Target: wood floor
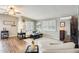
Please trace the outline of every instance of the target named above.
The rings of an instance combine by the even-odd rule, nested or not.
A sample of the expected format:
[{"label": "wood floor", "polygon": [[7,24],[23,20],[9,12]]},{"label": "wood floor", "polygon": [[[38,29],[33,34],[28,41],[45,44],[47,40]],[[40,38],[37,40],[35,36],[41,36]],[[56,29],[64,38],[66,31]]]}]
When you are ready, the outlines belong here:
[{"label": "wood floor", "polygon": [[[18,38],[16,37],[11,37],[13,38],[5,39],[0,39],[0,53],[25,53],[27,43],[23,40],[16,39]],[[66,53],[64,52],[69,53],[79,53],[79,49],[67,49],[63,50],[50,50],[42,53]],[[26,39],[25,38],[25,40],[26,40]]]},{"label": "wood floor", "polygon": [[16,37],[11,37],[13,38],[5,39],[0,39],[0,53],[24,53],[26,49],[25,45],[27,44],[22,40],[17,39]]}]

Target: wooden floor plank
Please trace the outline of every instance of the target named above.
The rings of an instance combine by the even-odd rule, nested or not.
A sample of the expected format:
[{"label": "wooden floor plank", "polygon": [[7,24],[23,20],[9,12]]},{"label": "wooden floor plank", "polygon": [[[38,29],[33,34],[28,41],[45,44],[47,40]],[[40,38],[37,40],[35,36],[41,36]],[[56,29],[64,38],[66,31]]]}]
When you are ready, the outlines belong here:
[{"label": "wooden floor plank", "polygon": [[20,53],[25,52],[25,48],[26,50],[25,46],[25,42],[22,40],[17,39],[16,37],[11,37],[13,38],[4,39],[0,39],[0,45],[1,43],[0,48],[1,49],[0,52],[9,53]]}]

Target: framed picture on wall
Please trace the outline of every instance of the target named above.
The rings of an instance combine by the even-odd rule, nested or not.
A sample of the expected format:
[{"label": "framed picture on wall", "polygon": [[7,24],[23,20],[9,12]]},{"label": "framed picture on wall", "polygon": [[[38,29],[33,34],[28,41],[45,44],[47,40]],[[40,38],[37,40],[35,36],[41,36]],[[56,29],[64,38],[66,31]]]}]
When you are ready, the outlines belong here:
[{"label": "framed picture on wall", "polygon": [[3,24],[6,25],[16,26],[16,25],[15,21],[3,21]]},{"label": "framed picture on wall", "polygon": [[64,27],[65,26],[65,22],[60,22],[60,27]]}]

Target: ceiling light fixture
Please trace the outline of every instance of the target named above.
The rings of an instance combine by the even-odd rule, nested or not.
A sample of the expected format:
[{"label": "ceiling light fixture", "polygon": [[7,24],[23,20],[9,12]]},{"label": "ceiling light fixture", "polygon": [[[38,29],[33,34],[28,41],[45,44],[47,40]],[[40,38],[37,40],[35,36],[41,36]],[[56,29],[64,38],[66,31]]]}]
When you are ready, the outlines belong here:
[{"label": "ceiling light fixture", "polygon": [[16,15],[15,7],[14,6],[10,6],[8,9],[8,14],[11,15]]}]

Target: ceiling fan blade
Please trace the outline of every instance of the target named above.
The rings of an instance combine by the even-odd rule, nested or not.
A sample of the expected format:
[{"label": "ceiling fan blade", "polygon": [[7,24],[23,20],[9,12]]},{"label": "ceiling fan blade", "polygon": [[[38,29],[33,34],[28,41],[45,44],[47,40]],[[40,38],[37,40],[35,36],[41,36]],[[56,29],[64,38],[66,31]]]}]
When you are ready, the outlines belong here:
[{"label": "ceiling fan blade", "polygon": [[8,12],[3,12],[4,14],[8,14]]},{"label": "ceiling fan blade", "polygon": [[21,12],[14,12],[17,14],[21,14]]},{"label": "ceiling fan blade", "polygon": [[6,9],[0,8],[0,10],[4,11],[8,11]]}]

